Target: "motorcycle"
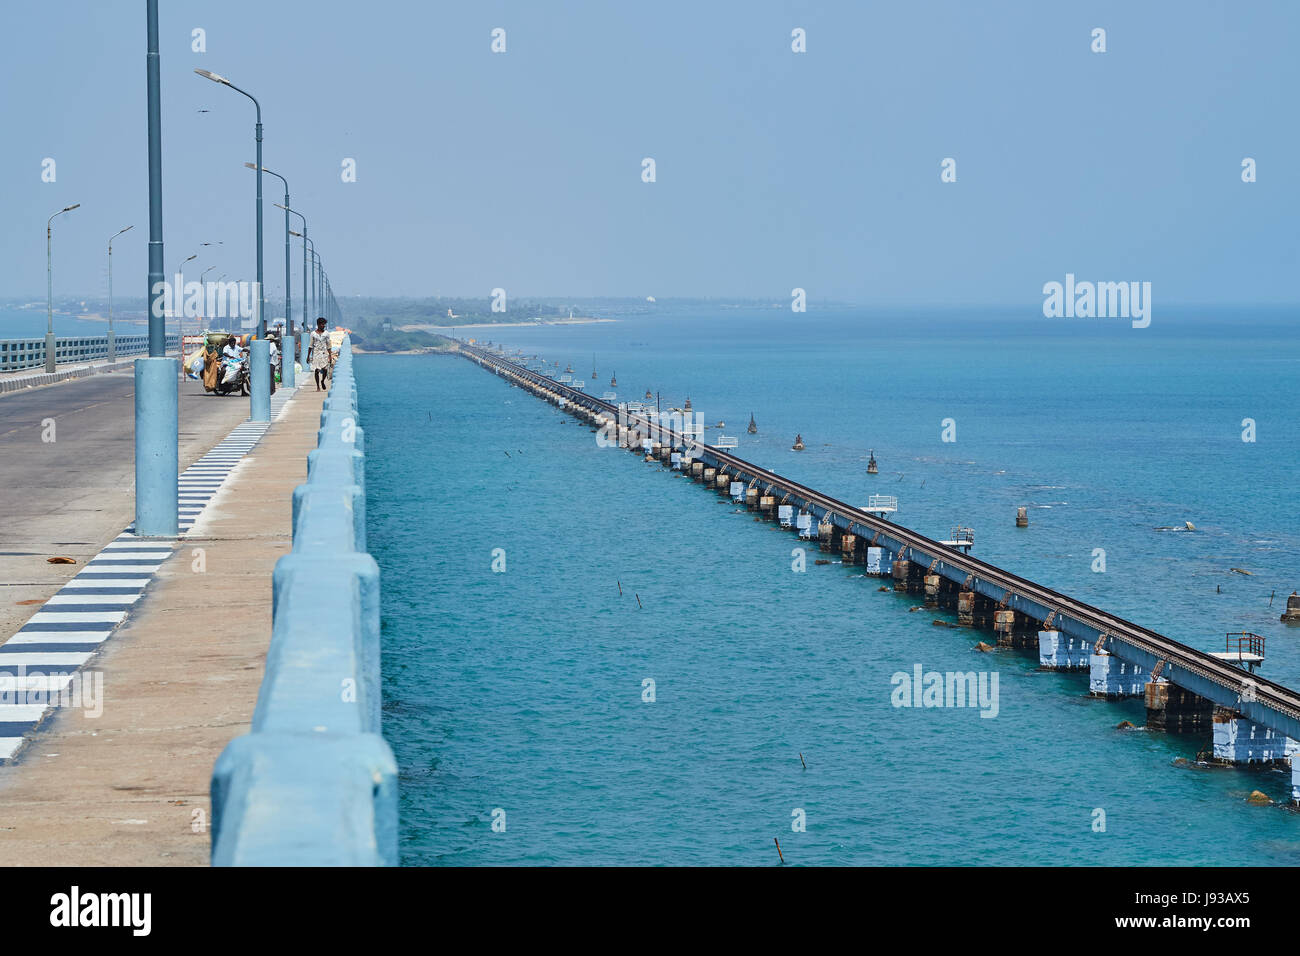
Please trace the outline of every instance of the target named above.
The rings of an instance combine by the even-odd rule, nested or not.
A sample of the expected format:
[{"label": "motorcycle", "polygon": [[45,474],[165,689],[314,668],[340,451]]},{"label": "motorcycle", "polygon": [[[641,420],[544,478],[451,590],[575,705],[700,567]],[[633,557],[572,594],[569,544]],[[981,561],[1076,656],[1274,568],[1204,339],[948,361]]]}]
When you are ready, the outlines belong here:
[{"label": "motorcycle", "polygon": [[238,361],[231,359],[224,359],[213,392],[219,395],[238,394],[247,396],[249,392],[248,367],[248,360],[245,358]]}]

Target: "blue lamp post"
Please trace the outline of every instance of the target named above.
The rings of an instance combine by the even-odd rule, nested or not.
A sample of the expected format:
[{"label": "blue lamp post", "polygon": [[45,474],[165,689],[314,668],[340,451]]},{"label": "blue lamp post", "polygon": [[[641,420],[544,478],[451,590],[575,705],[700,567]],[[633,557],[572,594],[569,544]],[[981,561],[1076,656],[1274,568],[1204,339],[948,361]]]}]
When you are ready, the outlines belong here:
[{"label": "blue lamp post", "polygon": [[149,194],[148,301],[149,355],[134,362],[135,390],[135,533],[140,536],[175,537],[178,533],[178,430],[179,418],[178,361],[165,355],[165,317],[162,309],[165,293],[163,249],[161,157],[161,108],[158,1],[147,0],[147,99]]},{"label": "blue lamp post", "polygon": [[[287,236],[295,236],[304,239],[303,248],[303,262],[302,315],[301,328],[303,332],[309,331],[307,291],[307,278],[308,258],[306,238],[308,230],[306,216],[288,206],[288,195],[286,191],[286,202],[283,206],[273,203],[276,207],[284,210],[286,214],[286,221],[289,214],[297,215],[302,221],[302,232],[298,233],[288,228],[286,223]],[[293,344],[296,359],[297,347],[297,339],[293,338]]]},{"label": "blue lamp post", "polygon": [[79,207],[79,203],[65,207],[57,212],[47,220],[47,329],[45,345],[45,372],[54,372],[56,363],[56,343],[53,329],[52,316],[52,221],[56,217]]},{"label": "blue lamp post", "polygon": [[108,322],[107,345],[107,356],[109,363],[114,362],[116,357],[115,344],[115,336],[113,326],[112,260],[112,243],[117,237],[133,228],[133,226],[127,226],[116,233],[108,242]]},{"label": "blue lamp post", "polygon": [[256,114],[255,139],[256,143],[256,279],[258,287],[258,336],[264,338],[266,334],[266,328],[263,265],[263,214],[262,191],[262,125],[260,103],[248,92],[236,86],[223,76],[207,70],[195,69],[195,73],[212,81],[226,86],[250,99],[255,104]]},{"label": "blue lamp post", "polygon": [[[285,211],[285,302],[286,338],[293,342],[293,320],[291,304],[291,264],[289,207],[290,203],[289,186],[285,177],[268,169],[263,169],[263,171],[281,180],[284,185],[284,205],[273,203],[273,205]],[[283,365],[282,374],[282,384],[286,387],[293,387],[295,383],[295,376],[292,359]],[[246,168],[255,169],[255,164],[245,163]]]}]

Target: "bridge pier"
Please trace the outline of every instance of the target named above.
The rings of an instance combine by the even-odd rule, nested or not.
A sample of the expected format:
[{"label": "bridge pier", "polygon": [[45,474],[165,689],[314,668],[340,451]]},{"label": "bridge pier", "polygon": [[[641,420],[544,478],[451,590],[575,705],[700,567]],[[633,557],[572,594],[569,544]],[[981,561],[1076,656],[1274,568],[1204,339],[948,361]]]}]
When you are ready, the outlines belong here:
[{"label": "bridge pier", "polygon": [[894,559],[891,565],[891,573],[894,580],[894,588],[895,592],[914,593],[923,590],[923,570],[916,563],[906,559]]},{"label": "bridge pier", "polygon": [[1017,611],[1005,608],[994,611],[994,628],[999,646],[1023,649],[1031,649],[1038,646],[1037,630],[1038,622]]},{"label": "bridge pier", "polygon": [[1300,748],[1300,744],[1284,735],[1248,719],[1238,712],[1227,708],[1216,708],[1213,717],[1213,757],[1215,761],[1233,764],[1262,764],[1275,765],[1290,761],[1294,769],[1300,760],[1292,758]]},{"label": "bridge pier", "polygon": [[1092,653],[1089,658],[1090,682],[1089,691],[1092,696],[1110,699],[1144,696],[1149,673],[1144,669],[1119,657],[1104,651],[1100,653]]},{"label": "bridge pier", "polygon": [[1038,634],[1038,640],[1040,667],[1045,669],[1064,670],[1088,670],[1093,647],[1092,643],[1071,635],[1064,634],[1058,630],[1040,630]]},{"label": "bridge pier", "polygon": [[942,581],[942,576],[928,572],[923,579],[926,607],[938,607],[939,603],[939,598]]},{"label": "bridge pier", "polygon": [[842,563],[846,565],[853,565],[859,563],[858,556],[859,544],[861,540],[857,535],[849,533],[843,533],[840,539],[840,546]]},{"label": "bridge pier", "polygon": [[1215,709],[1214,703],[1162,678],[1146,683],[1144,693],[1148,729],[1163,730],[1176,733],[1183,733],[1210,729]]},{"label": "bridge pier", "polygon": [[974,591],[961,590],[958,594],[957,605],[959,623],[968,626],[976,627],[981,626],[989,626],[992,620],[995,607],[992,601],[984,595]]}]

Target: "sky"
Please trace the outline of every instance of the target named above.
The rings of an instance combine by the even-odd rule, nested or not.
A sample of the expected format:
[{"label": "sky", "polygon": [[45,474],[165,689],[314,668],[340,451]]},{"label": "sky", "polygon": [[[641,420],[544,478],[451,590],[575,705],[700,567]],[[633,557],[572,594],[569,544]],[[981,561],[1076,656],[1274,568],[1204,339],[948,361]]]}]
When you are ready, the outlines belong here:
[{"label": "sky", "polygon": [[[1292,166],[1300,151],[1294,101],[1300,88],[1300,6],[1293,1],[945,2],[429,2],[425,0],[161,0],[164,244],[167,269],[197,251],[185,274],[253,278],[254,240],[253,103],[191,71],[221,72],[262,102],[265,166],[286,176],[339,296],[523,296],[792,297],[882,305],[1027,305],[1039,309],[1049,280],[1148,281],[1163,304],[1295,304],[1300,186]],[[143,298],[147,287],[146,10],[144,0],[63,0],[6,5],[0,52],[3,121],[0,297],[45,298],[41,223],[67,203],[83,204],[54,222],[55,295],[105,293],[108,237],[127,224],[136,227],[114,243],[114,291]],[[284,285],[282,186],[264,178],[267,294]],[[941,182],[942,161],[955,159],[956,182]],[[1256,160],[1256,182],[1241,181],[1244,158]],[[1093,52],[1093,29],[1106,30],[1106,53]],[[791,50],[794,29],[806,31],[806,53]],[[505,30],[505,52],[492,52],[494,29]],[[643,182],[643,159],[655,160],[655,182]],[[301,252],[295,239],[293,285],[300,285]],[[55,182],[41,181],[46,158],[55,160]],[[205,52],[193,51],[195,28],[204,30]],[[355,182],[343,181],[347,159],[355,160]]]}]

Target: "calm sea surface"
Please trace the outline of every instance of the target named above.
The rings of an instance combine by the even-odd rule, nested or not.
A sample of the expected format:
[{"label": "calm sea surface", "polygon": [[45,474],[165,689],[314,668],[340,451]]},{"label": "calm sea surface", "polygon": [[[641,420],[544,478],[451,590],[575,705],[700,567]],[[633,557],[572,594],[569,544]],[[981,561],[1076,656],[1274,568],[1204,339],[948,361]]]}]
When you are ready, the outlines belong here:
[{"label": "calm sea surface", "polygon": [[[11,306],[0,306],[0,339],[43,338],[47,330],[48,316],[44,302],[30,308],[22,308]],[[107,320],[85,318],[55,311],[53,318],[55,336],[103,336],[107,334]],[[143,321],[114,314],[114,331],[119,334],[146,334],[148,325]]]},{"label": "calm sea surface", "polygon": [[[385,731],[401,767],[402,853],[407,864],[775,864],[774,836],[792,864],[1300,864],[1300,814],[1243,802],[1253,788],[1285,800],[1290,775],[1268,771],[1177,767],[1209,739],[1115,729],[1122,719],[1144,724],[1142,704],[1089,700],[1086,675],[1041,672],[1029,652],[975,653],[975,633],[931,626],[939,612],[908,613],[916,597],[877,592],[878,582],[837,564],[790,570],[797,539],[637,456],[598,448],[591,430],[458,357],[359,355],[355,364],[366,436],[369,545],[382,570]],[[602,393],[615,371],[625,400],[657,389],[668,407],[689,398],[711,426],[722,419],[743,456],[849,502],[877,492],[899,495],[898,522],[937,538],[958,522],[975,527],[978,556],[1206,650],[1221,650],[1226,631],[1254,630],[1268,639],[1263,675],[1300,687],[1300,631],[1278,623],[1285,596],[1300,585],[1300,539],[1294,479],[1300,458],[1300,340],[1288,313],[1164,313],[1143,331],[1112,320],[1013,320],[992,311],[957,314],[702,310],[588,326],[475,330],[469,334],[538,353],[588,380],[594,359]],[[920,664],[928,671],[997,671],[1000,710],[893,708],[891,676]],[[1016,506],[1029,505],[1030,529],[1014,528]],[[1242,442],[1244,418],[1255,419],[1258,441]],[[940,440],[945,418],[956,420],[956,443]],[[881,463],[878,477],[864,472],[870,448]],[[1095,548],[1105,549],[1106,572],[1093,572]],[[1105,810],[1106,832],[1093,832],[1094,809]],[[806,814],[807,832],[791,831],[797,809]],[[504,551],[505,572],[493,573],[494,548]],[[744,434],[751,411],[761,430]]]}]

